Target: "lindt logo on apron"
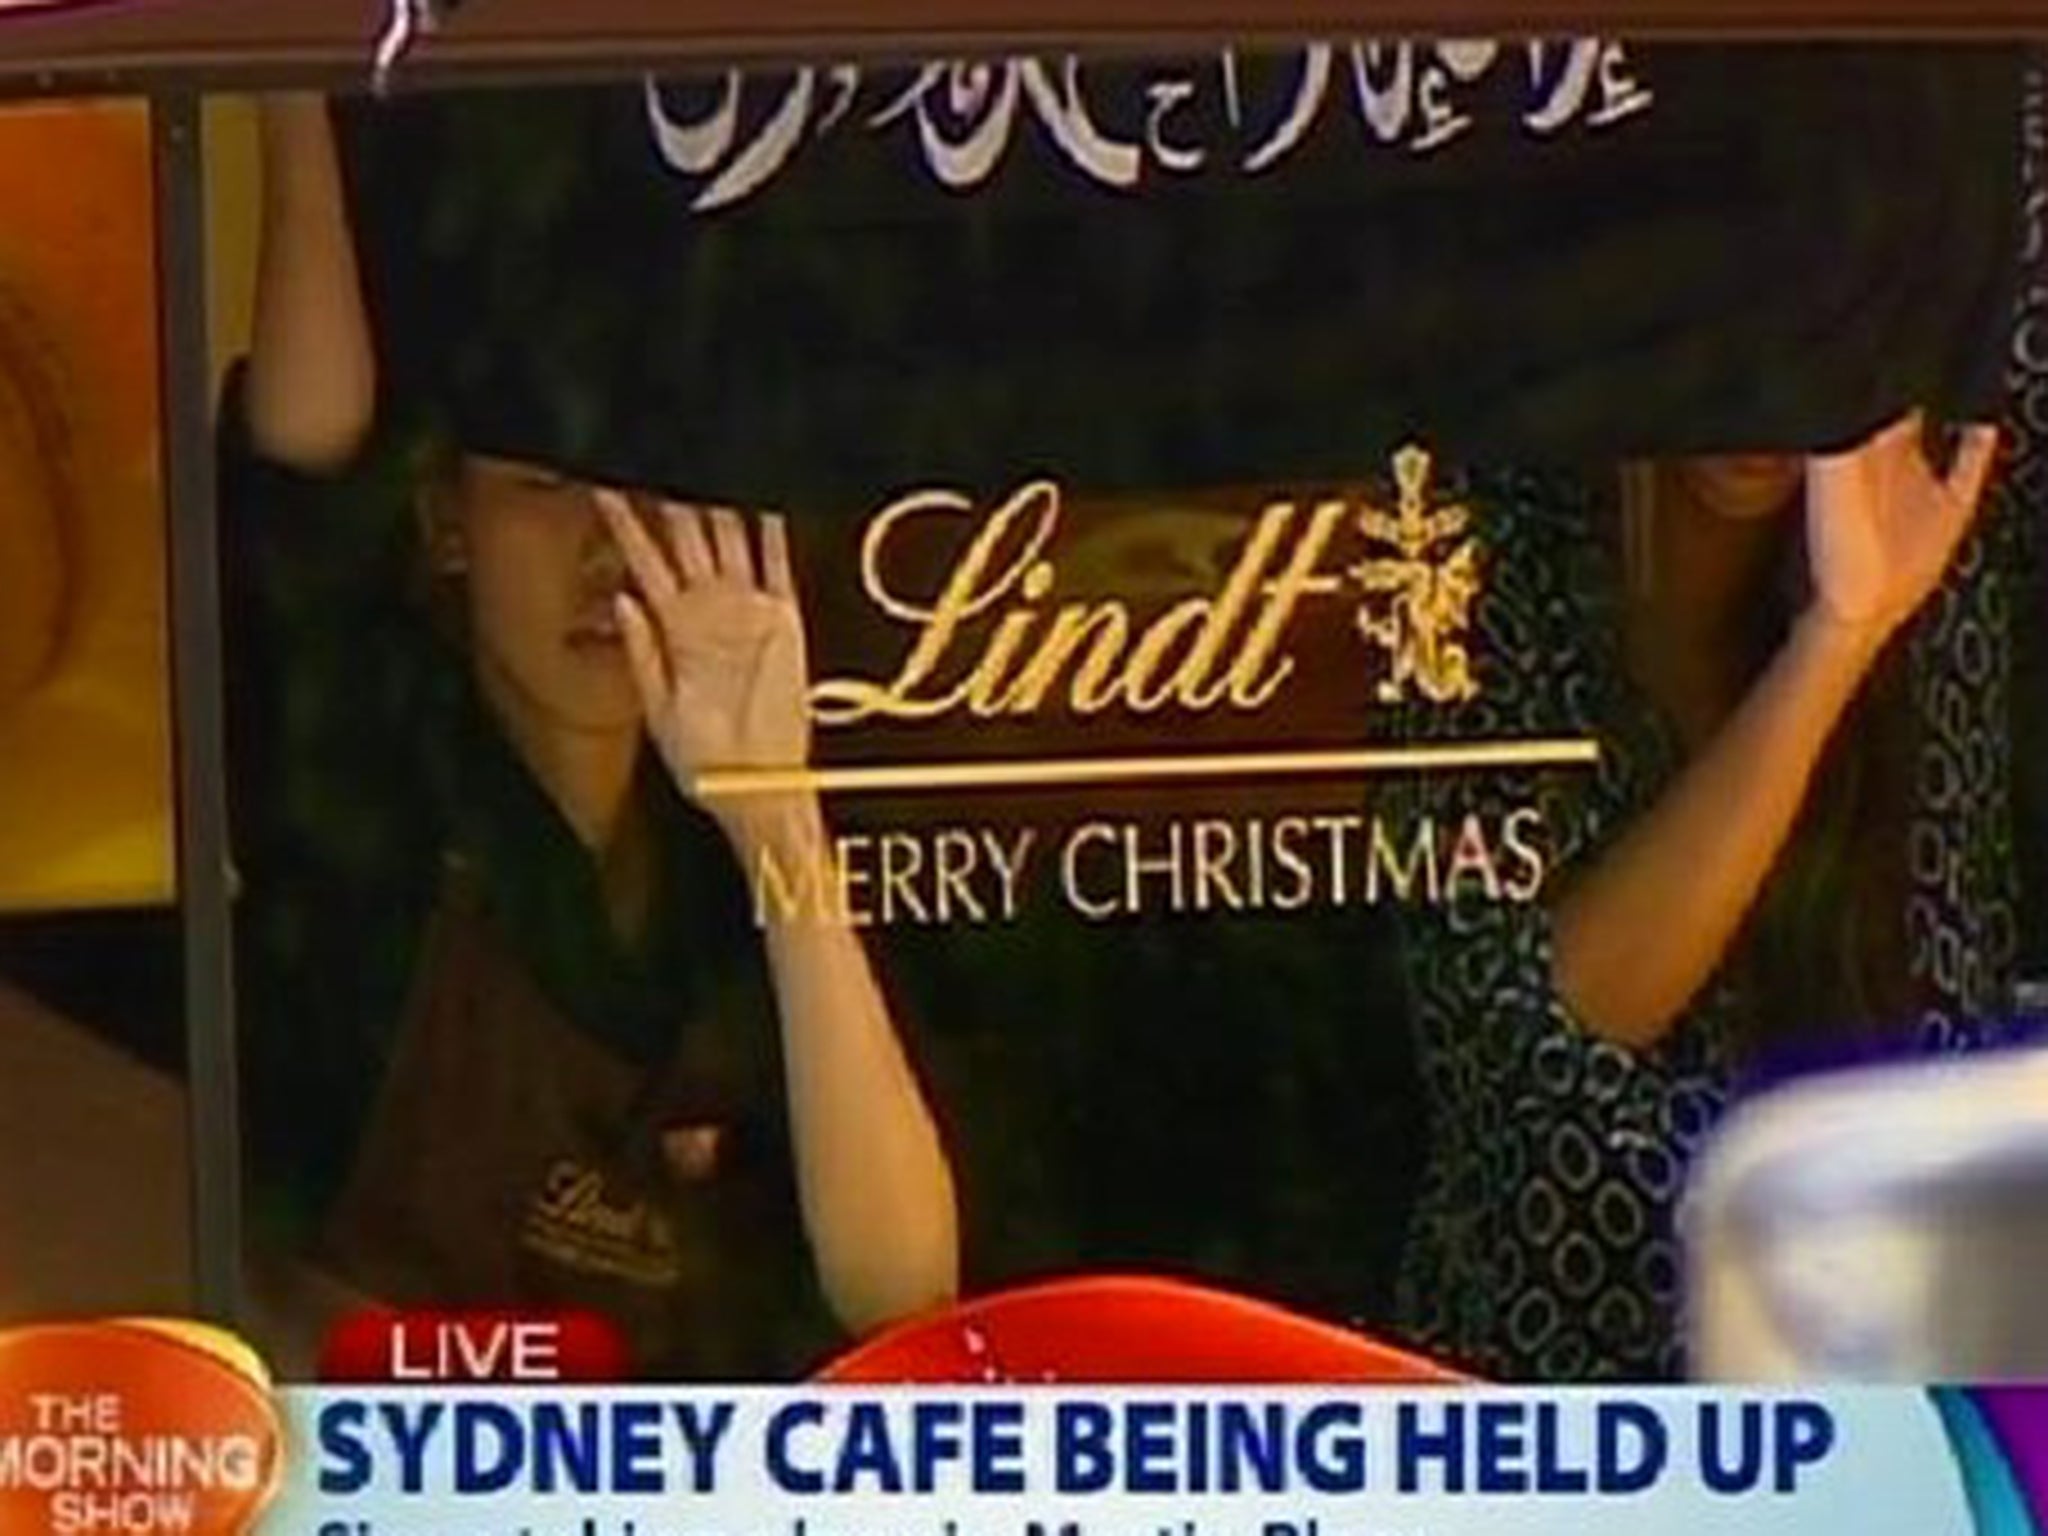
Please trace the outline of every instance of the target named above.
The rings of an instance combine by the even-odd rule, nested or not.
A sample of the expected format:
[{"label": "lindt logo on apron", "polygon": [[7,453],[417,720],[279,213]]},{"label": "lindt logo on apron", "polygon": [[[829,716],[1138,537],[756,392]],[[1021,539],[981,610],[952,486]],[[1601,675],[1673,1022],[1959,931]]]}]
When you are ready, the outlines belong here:
[{"label": "lindt logo on apron", "polygon": [[[326,1254],[344,1281],[391,1305],[564,1306],[599,1310],[623,1330],[641,1367],[712,1363],[705,1351],[741,1347],[742,1314],[768,1304],[763,1231],[777,1231],[778,1187],[769,1166],[734,1149],[743,1142],[714,1109],[741,1091],[706,1030],[679,1024],[677,1057],[657,1070],[627,1060],[581,1030],[545,995],[489,920],[465,867],[452,862],[414,989],[344,1192],[326,1225]],[[772,1035],[772,1021],[748,1018],[737,1023]]]},{"label": "lindt logo on apron", "polygon": [[608,1275],[640,1286],[665,1287],[677,1284],[682,1275],[675,1227],[645,1200],[610,1190],[602,1170],[564,1159],[551,1168],[539,1192],[529,1204],[521,1241],[529,1250],[566,1267],[588,1273]]}]

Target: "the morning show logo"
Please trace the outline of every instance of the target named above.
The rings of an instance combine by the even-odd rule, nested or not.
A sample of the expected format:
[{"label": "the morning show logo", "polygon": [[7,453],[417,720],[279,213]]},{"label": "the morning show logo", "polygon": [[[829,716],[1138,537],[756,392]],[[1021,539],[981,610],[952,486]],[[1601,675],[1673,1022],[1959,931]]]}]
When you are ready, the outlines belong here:
[{"label": "the morning show logo", "polygon": [[265,1370],[253,1354],[228,1336],[196,1325],[135,1321],[38,1327],[0,1334],[0,1531],[72,1536],[238,1536],[249,1529],[279,1486],[282,1439]]}]

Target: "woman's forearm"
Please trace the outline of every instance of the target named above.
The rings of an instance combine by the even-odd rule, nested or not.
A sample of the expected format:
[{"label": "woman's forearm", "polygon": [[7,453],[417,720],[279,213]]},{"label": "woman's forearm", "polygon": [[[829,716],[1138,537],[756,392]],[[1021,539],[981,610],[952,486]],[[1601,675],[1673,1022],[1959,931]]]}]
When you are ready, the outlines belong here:
[{"label": "woman's forearm", "polygon": [[[842,915],[769,913],[766,930],[767,952],[779,1009],[799,1197],[822,1288],[839,1320],[857,1334],[952,1299],[958,1284],[957,1216],[951,1170],[927,1104],[908,1061],[859,937]],[[745,867],[753,871],[766,856],[785,869],[824,869],[832,853],[824,818],[814,799],[764,804],[728,821],[728,830]]]},{"label": "woman's forearm", "polygon": [[1882,642],[1868,633],[1812,616],[1802,619],[1735,712],[1656,804],[1569,887],[1554,911],[1553,978],[1564,1002],[1590,1031],[1635,1049],[1652,1046],[1671,1028],[1716,970],[1748,915],[1794,826],[1830,736],[1868,673]]},{"label": "woman's forearm", "polygon": [[315,94],[264,96],[258,102],[262,194],[254,321],[247,381],[248,425],[256,450],[275,461],[309,473],[331,472],[345,466],[361,446],[372,425],[376,384],[374,357],[327,102]]}]

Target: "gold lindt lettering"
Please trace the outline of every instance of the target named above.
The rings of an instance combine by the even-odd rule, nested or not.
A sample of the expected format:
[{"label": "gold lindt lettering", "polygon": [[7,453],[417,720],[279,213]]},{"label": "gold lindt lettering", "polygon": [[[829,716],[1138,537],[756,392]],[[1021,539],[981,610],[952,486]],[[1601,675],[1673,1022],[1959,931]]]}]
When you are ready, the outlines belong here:
[{"label": "gold lindt lettering", "polygon": [[1237,708],[1248,711],[1263,708],[1294,671],[1293,658],[1274,655],[1303,596],[1338,591],[1341,578],[1318,572],[1319,561],[1349,510],[1343,502],[1327,502],[1317,507],[1307,531],[1296,545],[1283,570],[1263,587],[1264,607],[1231,668],[1228,681],[1230,702]]},{"label": "gold lindt lettering", "polygon": [[552,1169],[535,1211],[539,1216],[623,1242],[633,1241],[640,1236],[648,1215],[645,1205],[630,1201],[615,1205],[607,1202],[604,1178],[598,1171],[570,1163],[559,1163]]},{"label": "gold lindt lettering", "polygon": [[[955,492],[925,489],[900,499],[874,518],[863,541],[862,578],[868,595],[891,619],[918,626],[919,636],[894,679],[884,686],[858,678],[822,680],[812,690],[812,716],[823,725],[856,724],[877,714],[896,719],[929,719],[951,712],[967,698],[971,680],[933,698],[916,697],[944,662],[959,632],[1029,581],[1057,530],[1060,505],[1058,488],[1050,482],[1038,481],[1023,486],[981,526],[934,600],[925,606],[892,593],[882,573],[882,557],[900,524],[931,512],[972,515],[972,503]],[[1013,531],[1024,525],[1023,547],[990,575]],[[1022,645],[1022,625],[1011,625],[1012,645]]]},{"label": "gold lindt lettering", "polygon": [[[1193,712],[1207,711],[1226,699],[1234,673],[1218,679],[1214,674],[1227,658],[1231,638],[1256,595],[1267,565],[1292,528],[1299,509],[1285,502],[1272,504],[1263,513],[1217,598],[1188,598],[1154,624],[1153,633],[1177,634],[1179,627],[1198,620],[1201,626],[1181,667],[1172,676],[1167,691],[1151,708],[1172,701]],[[1133,707],[1145,711],[1139,694],[1156,662],[1141,640],[1138,657],[1134,658]],[[1160,649],[1171,641],[1161,639]]]},{"label": "gold lindt lettering", "polygon": [[822,726],[854,725],[877,717],[905,721],[929,720],[962,710],[981,718],[1030,715],[1056,701],[1083,716],[1121,705],[1143,715],[1175,704],[1194,713],[1222,707],[1251,712],[1267,705],[1295,670],[1284,642],[1303,599],[1340,590],[1344,577],[1322,568],[1325,555],[1349,511],[1344,502],[1323,502],[1305,516],[1294,503],[1274,502],[1260,516],[1217,592],[1185,599],[1145,624],[1119,599],[1044,606],[1058,585],[1052,553],[1063,507],[1059,486],[1044,480],[1027,483],[980,523],[932,598],[920,601],[892,589],[885,576],[888,550],[908,522],[926,516],[973,517],[972,504],[955,492],[926,490],[898,499],[873,520],[862,543],[862,575],[867,594],[884,615],[916,631],[896,675],[883,682],[857,676],[823,679],[811,690],[812,715]]},{"label": "gold lindt lettering", "polygon": [[1077,655],[1082,656],[1070,687],[1070,699],[1077,714],[1095,714],[1115,702],[1120,679],[1118,667],[1129,638],[1130,618],[1120,603],[1108,602],[1089,605],[1073,604],[1059,608],[1046,635],[1018,675],[1013,689],[976,714],[1029,714],[1040,708],[1070,661]]},{"label": "gold lindt lettering", "polygon": [[[1193,705],[1193,699],[1199,697],[1201,673],[1195,652],[1216,625],[1216,616],[1222,606],[1221,600],[1197,597],[1182,600],[1146,629],[1133,652],[1125,672],[1125,702],[1134,713],[1150,714],[1177,700]],[[1174,646],[1183,640],[1191,629],[1196,637],[1183,664],[1154,686],[1154,678],[1164,665]]]}]

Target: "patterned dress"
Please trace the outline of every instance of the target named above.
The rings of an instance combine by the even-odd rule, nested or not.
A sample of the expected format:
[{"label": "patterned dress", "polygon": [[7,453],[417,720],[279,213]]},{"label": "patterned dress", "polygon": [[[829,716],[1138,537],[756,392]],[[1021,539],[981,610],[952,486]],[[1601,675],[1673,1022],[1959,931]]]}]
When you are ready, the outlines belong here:
[{"label": "patterned dress", "polygon": [[2019,300],[2005,378],[2004,465],[1972,535],[1955,558],[1949,577],[1917,621],[1909,644],[1911,688],[1920,735],[1909,849],[1908,935],[1911,969],[1926,995],[1916,1034],[1930,1048],[1965,1049],[2002,1042],[2022,1032],[2016,993],[2024,909],[2037,940],[2036,961],[2048,956],[2041,837],[2048,832],[2048,779],[2039,766],[2048,737],[2048,600],[2041,573],[2048,529],[2048,165],[2048,76],[2036,51],[2026,71],[2021,138],[2022,231]]},{"label": "patterned dress", "polygon": [[[1575,1021],[1551,984],[1550,933],[1545,906],[1492,900],[1467,880],[1445,905],[1414,910],[1407,942],[1411,993],[1433,1149],[1402,1269],[1400,1311],[1417,1341],[1494,1379],[1656,1379],[1676,1374],[1678,1255],[1671,1215],[1691,1156],[1724,1107],[1733,989],[1715,984],[1655,1052],[1637,1054],[1595,1039]],[[1543,812],[1552,880],[1652,800],[1679,763],[1674,736],[1623,676],[1613,596],[1621,590],[1604,529],[1618,526],[1614,495],[1598,481],[1536,473],[1473,475],[1463,487],[1485,547],[1486,587],[1475,614],[1473,642],[1481,695],[1453,712],[1420,712],[1411,729],[1472,739],[1595,737],[1603,748],[1599,767],[1426,781],[1412,789],[1416,811],[1449,823],[1534,807]]]},{"label": "patterned dress", "polygon": [[[1688,1168],[1737,1085],[1736,1028],[1751,1000],[1738,957],[1726,964],[1656,1049],[1637,1053],[1591,1037],[1553,988],[1547,907],[1492,900],[1468,883],[1443,905],[1409,912],[1408,974],[1433,1149],[1399,1278],[1399,1310],[1415,1340],[1494,1379],[1660,1380],[1683,1372],[1676,1212]],[[2012,657],[2017,531],[2040,517],[2040,373],[2015,356],[2012,459],[1951,571],[1902,644],[1917,765],[1905,814],[1907,977],[1918,1009],[1866,1048],[1885,1056],[1967,1050],[2003,1043],[2011,1034],[2017,902],[2012,750]],[[1486,587],[1473,623],[1481,696],[1455,711],[1417,711],[1407,731],[1475,739],[1587,736],[1603,748],[1598,769],[1427,781],[1410,789],[1414,811],[1445,821],[1540,808],[1551,857],[1549,890],[1657,800],[1682,763],[1675,734],[1628,677],[1620,647],[1616,477],[1507,472],[1471,476],[1462,488],[1486,547]]]}]

